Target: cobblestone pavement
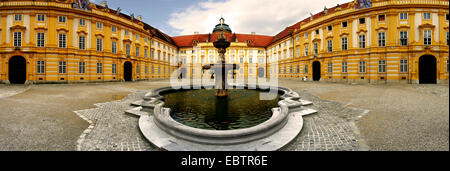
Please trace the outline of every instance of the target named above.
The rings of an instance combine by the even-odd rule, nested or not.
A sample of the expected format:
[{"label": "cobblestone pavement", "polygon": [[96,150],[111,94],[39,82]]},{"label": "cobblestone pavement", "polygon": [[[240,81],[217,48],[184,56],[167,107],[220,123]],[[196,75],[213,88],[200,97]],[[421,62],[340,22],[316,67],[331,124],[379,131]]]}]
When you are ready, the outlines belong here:
[{"label": "cobblestone pavement", "polygon": [[[315,102],[307,108],[317,109],[319,113],[304,117],[304,127],[297,139],[282,150],[292,151],[329,151],[382,150],[449,150],[449,89],[448,85],[406,85],[402,84],[374,85],[354,85],[338,83],[304,82],[293,80],[280,80],[280,86],[287,86],[300,94],[303,99]],[[138,128],[138,118],[124,113],[124,111],[133,108],[130,103],[143,97],[145,93],[152,89],[169,85],[168,80],[154,80],[141,82],[125,83],[80,84],[62,85],[34,85],[29,88],[0,85],[0,108],[9,110],[0,110],[0,150],[70,150],[103,151],[148,151],[159,150],[149,143],[141,134]]]},{"label": "cobblestone pavement", "polygon": [[[353,120],[364,113],[364,110],[346,107],[344,104],[328,101],[324,101],[304,91],[299,93],[304,99],[313,101],[314,105],[309,107],[317,110],[320,112],[311,116],[305,117],[304,124],[304,128],[301,133],[294,142],[285,147],[283,150],[296,151],[347,151],[368,150],[357,129],[354,125]],[[93,129],[85,132],[79,141],[79,150],[86,151],[126,151],[159,150],[145,140],[139,131],[138,124],[138,118],[134,116],[124,114],[124,111],[133,108],[130,103],[143,98],[145,92],[137,92],[122,100],[108,103],[97,104],[98,108],[91,109],[75,112],[93,123]]]}]

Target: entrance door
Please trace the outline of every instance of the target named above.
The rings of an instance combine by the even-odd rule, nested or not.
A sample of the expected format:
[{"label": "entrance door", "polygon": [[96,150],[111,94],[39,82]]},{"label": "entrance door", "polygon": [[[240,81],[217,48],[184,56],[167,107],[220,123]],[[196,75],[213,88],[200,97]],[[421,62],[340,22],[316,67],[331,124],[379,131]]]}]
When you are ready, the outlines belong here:
[{"label": "entrance door", "polygon": [[321,65],[319,61],[315,61],[314,63],[313,61],[313,81],[320,81],[321,77]]},{"label": "entrance door", "polygon": [[124,80],[128,82],[128,81],[132,81],[132,63],[130,62],[125,62],[124,65]]},{"label": "entrance door", "polygon": [[422,56],[419,60],[419,83],[422,84],[436,84],[437,82],[437,64],[436,59],[434,56],[428,55],[424,55],[426,56]]},{"label": "entrance door", "polygon": [[24,84],[26,81],[26,72],[27,74],[26,67],[26,59],[20,56],[16,56],[9,59],[9,80],[11,84]]}]

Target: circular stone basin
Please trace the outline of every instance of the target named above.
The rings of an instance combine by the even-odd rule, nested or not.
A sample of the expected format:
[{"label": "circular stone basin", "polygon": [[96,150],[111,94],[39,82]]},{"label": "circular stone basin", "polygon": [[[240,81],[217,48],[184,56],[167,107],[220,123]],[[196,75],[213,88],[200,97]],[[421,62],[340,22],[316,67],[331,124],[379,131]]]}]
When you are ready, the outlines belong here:
[{"label": "circular stone basin", "polygon": [[176,121],[184,125],[195,128],[210,130],[232,130],[248,128],[256,126],[268,120],[272,117],[272,109],[278,107],[278,104],[280,96],[278,95],[275,99],[266,101],[264,100],[260,100],[260,90],[236,89],[228,90],[229,97],[223,98],[216,98],[216,89],[202,89],[200,90],[196,90],[169,92],[161,95],[164,97],[164,107],[171,109],[170,116]]}]

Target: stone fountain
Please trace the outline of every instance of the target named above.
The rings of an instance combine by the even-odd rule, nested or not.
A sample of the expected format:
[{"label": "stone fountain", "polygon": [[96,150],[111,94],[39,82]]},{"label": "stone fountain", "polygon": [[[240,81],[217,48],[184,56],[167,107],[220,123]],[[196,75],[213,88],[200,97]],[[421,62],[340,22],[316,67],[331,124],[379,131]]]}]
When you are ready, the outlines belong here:
[{"label": "stone fountain", "polygon": [[[263,87],[268,86],[248,85],[228,85],[227,76],[229,71],[239,70],[239,66],[234,64],[226,64],[225,57],[226,50],[231,44],[224,35],[224,30],[229,29],[222,18],[220,24],[215,28],[221,32],[214,44],[220,54],[218,64],[203,65],[202,70],[212,70],[216,74],[215,85],[216,92],[212,92],[204,87],[196,85],[189,85],[190,89],[179,90],[172,87],[165,87],[153,90],[146,94],[142,100],[131,103],[136,107],[125,112],[139,117],[139,129],[147,140],[159,148],[170,151],[271,151],[280,150],[296,138],[302,129],[303,125],[303,116],[313,114],[318,111],[304,107],[313,103],[300,99],[299,94],[288,88],[275,86],[269,86],[271,90],[275,89],[276,99],[265,102],[259,97],[260,93],[267,92]],[[230,90],[230,87],[240,87],[240,90]]]}]

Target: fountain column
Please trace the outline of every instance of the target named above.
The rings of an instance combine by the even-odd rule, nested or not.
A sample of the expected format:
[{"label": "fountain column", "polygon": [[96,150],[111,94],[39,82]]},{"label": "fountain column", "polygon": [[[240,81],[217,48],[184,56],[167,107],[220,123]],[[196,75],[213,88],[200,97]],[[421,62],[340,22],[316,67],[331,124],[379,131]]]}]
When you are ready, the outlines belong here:
[{"label": "fountain column", "polygon": [[218,67],[216,71],[220,71],[216,74],[216,86],[217,92],[216,96],[219,97],[227,97],[228,93],[226,87],[228,86],[227,83],[227,73],[225,57],[226,49],[230,46],[231,42],[227,41],[222,31],[217,41],[214,42],[214,47],[218,48],[219,58],[219,69]]}]

